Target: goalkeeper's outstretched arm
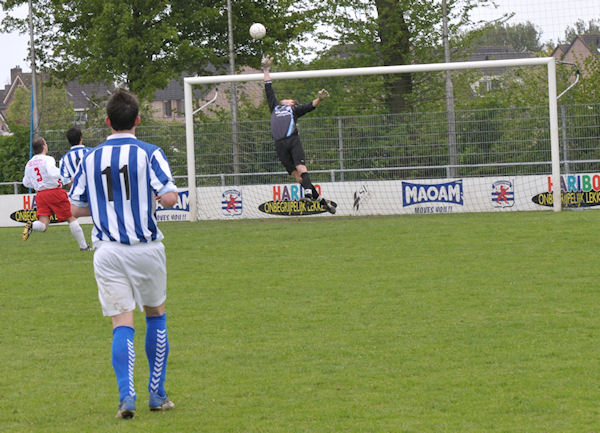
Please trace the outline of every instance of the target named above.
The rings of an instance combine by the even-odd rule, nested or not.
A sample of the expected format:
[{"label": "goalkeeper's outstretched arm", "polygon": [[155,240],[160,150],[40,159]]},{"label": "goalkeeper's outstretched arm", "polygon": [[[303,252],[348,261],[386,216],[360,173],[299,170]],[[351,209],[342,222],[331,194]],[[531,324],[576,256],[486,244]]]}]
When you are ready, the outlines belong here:
[{"label": "goalkeeper's outstretched arm", "polygon": [[322,101],[330,96],[329,92],[325,89],[321,89],[318,93],[317,98],[315,98],[312,102],[313,107],[315,107],[316,108],[320,103]]},{"label": "goalkeeper's outstretched arm", "polygon": [[270,67],[272,66],[273,60],[270,56],[265,56],[261,62],[261,67],[263,71],[264,79],[265,91],[268,105],[271,112],[273,111],[275,107],[278,103],[272,86],[270,74]]}]

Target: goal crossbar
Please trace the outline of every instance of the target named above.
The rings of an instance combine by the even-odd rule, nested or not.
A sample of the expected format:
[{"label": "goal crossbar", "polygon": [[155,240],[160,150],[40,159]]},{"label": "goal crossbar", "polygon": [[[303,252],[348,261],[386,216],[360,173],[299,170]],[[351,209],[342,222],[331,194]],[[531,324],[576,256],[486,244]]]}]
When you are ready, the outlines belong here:
[{"label": "goal crossbar", "polygon": [[[561,211],[560,168],[556,73],[556,60],[552,57],[530,58],[443,63],[400,65],[354,68],[332,69],[301,71],[275,72],[270,74],[272,80],[333,77],[384,74],[395,74],[419,72],[435,72],[487,68],[502,68],[520,66],[547,66],[550,138],[551,148],[553,195],[559,199],[553,200],[553,210]],[[184,98],[186,134],[187,161],[190,216],[191,221],[197,221],[196,178],[194,142],[192,86],[196,85],[237,82],[262,81],[265,76],[261,73],[251,74],[204,76],[188,77],[184,78]]]}]

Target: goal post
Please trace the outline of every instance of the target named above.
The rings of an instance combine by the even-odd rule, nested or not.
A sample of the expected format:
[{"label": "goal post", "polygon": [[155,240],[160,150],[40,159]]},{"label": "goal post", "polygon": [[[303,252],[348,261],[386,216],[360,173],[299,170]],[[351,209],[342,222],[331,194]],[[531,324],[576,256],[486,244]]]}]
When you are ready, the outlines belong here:
[{"label": "goal post", "polygon": [[[271,80],[300,79],[370,75],[396,74],[420,72],[435,72],[487,68],[499,68],[533,66],[546,66],[547,70],[551,164],[552,193],[555,198],[552,205],[554,211],[561,211],[561,191],[558,116],[556,72],[556,63],[553,57],[458,62],[370,67],[314,70],[304,71],[275,72],[271,73]],[[264,77],[262,73],[250,74],[208,76],[184,78],[184,99],[186,134],[186,147],[190,213],[190,221],[197,221],[197,200],[195,150],[193,110],[193,86],[221,83],[262,81]]]}]

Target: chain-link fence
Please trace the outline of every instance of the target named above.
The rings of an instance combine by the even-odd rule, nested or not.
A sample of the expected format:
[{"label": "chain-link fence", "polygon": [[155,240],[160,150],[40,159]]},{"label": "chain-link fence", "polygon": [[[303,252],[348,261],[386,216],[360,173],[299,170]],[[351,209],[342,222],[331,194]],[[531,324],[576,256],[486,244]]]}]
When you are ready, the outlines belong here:
[{"label": "chain-link fence", "polygon": [[[437,178],[448,177],[451,168],[448,141],[448,131],[445,111],[406,114],[336,117],[318,117],[314,112],[300,119],[299,129],[307,157],[307,164],[315,182],[332,181]],[[549,174],[551,170],[549,119],[547,107],[456,111],[456,175],[462,177],[504,175]],[[269,121],[238,122],[235,138],[229,122],[207,122],[194,125],[197,185],[263,184],[290,180],[276,157],[270,133]],[[600,170],[600,104],[559,106],[559,119],[562,172],[591,172]],[[184,185],[187,172],[185,126],[175,123],[163,126],[137,127],[138,138],[161,146],[168,157],[179,184]],[[49,144],[50,152],[57,159],[69,149],[63,131],[47,131],[43,133]],[[90,147],[101,143],[109,132],[105,130],[84,130],[84,143]]]}]

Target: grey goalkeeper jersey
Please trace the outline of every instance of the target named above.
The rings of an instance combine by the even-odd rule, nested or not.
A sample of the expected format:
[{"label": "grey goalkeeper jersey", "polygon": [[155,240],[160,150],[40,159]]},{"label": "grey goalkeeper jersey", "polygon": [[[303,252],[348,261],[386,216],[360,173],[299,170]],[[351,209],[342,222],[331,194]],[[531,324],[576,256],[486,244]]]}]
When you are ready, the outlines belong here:
[{"label": "grey goalkeeper jersey", "polygon": [[297,123],[297,119],[307,113],[315,109],[312,102],[293,106],[279,105],[274,92],[271,81],[265,81],[265,91],[271,114],[271,121],[270,121],[272,137],[276,141],[289,137],[293,135],[298,135]]}]

